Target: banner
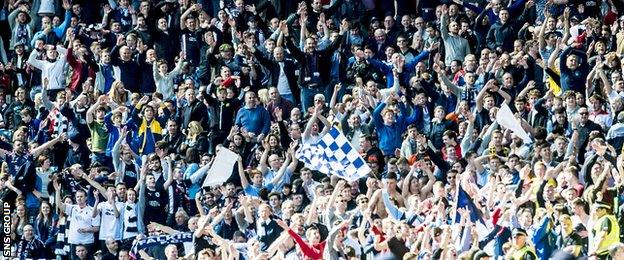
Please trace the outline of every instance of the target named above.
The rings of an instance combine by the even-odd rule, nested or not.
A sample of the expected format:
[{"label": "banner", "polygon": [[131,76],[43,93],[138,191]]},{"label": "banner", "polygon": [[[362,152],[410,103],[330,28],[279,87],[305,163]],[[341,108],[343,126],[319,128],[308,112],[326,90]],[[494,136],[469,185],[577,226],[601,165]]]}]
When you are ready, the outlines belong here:
[{"label": "banner", "polygon": [[222,184],[228,180],[232,173],[234,166],[237,162],[238,155],[227,148],[221,147],[218,152],[210,169],[209,170],[202,186],[205,187],[218,185]]},{"label": "banner", "polygon": [[147,237],[137,241],[135,240],[131,249],[131,253],[138,257],[138,251],[147,249],[154,246],[166,246],[170,244],[176,244],[188,242],[193,242],[193,233],[187,232],[189,233],[179,233],[171,235],[165,235],[153,236]]},{"label": "banner", "polygon": [[520,120],[518,121],[507,104],[503,103],[496,116],[496,120],[499,124],[499,125],[511,130],[515,134],[524,141],[525,145],[533,142],[531,138],[527,132],[522,128]]}]

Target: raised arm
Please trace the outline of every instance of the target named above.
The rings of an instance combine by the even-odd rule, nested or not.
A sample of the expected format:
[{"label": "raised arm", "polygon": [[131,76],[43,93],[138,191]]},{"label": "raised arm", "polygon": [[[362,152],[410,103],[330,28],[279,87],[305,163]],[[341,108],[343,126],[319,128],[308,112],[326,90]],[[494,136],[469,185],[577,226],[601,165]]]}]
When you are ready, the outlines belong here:
[{"label": "raised arm", "polygon": [[96,109],[109,97],[105,95],[100,95],[102,96],[99,96],[96,102],[87,110],[86,114],[86,118],[87,124],[91,124],[94,120],[94,116]]},{"label": "raised arm", "polygon": [[343,84],[339,83],[334,86],[331,99],[330,100],[330,104],[329,106],[336,115],[339,112],[337,106],[336,108],[337,98],[338,94],[342,87],[342,85]]},{"label": "raised arm", "polygon": [[44,62],[40,60],[36,59],[36,57],[40,55],[39,51],[35,49],[34,49],[29,56],[27,63],[36,68],[40,70],[42,70],[44,66]]},{"label": "raised arm", "polygon": [[30,151],[31,155],[36,158],[36,157],[44,151],[53,146],[57,143],[66,140],[67,136],[66,133],[62,133],[64,134],[59,135],[55,138],[35,148]]},{"label": "raised arm", "polygon": [[53,185],[55,190],[55,202],[60,212],[65,212],[66,208],[66,205],[61,198],[61,184],[60,184],[58,179],[54,179],[53,181]]},{"label": "raised arm", "polygon": [[53,31],[59,39],[61,39],[65,33],[71,20],[72,15],[71,12],[71,7],[72,7],[70,2],[66,0],[63,0],[63,9],[65,10],[65,14],[64,21],[59,25],[57,27],[52,29]]},{"label": "raised arm", "polygon": [[209,220],[207,216],[201,216],[198,221],[198,226],[195,232],[194,233],[194,237],[199,238],[201,238],[204,234],[206,229],[205,229],[209,224]]},{"label": "raised arm", "polygon": [[214,161],[214,159],[213,159],[205,165],[200,168],[188,177],[189,178],[187,179],[191,181],[191,183],[199,183],[205,177],[207,173],[210,169]]},{"label": "raised arm", "polygon": [[96,181],[90,178],[88,175],[84,174],[80,177],[86,181],[96,190],[101,194],[107,194],[107,190]]},{"label": "raised arm", "polygon": [[512,97],[506,92],[501,89],[503,88],[498,87],[496,92],[502,96],[503,97],[505,101],[503,102],[506,104],[510,104],[511,100],[512,102]]},{"label": "raised arm", "polygon": [[296,157],[296,151],[298,144],[297,142],[293,142],[290,144],[290,148],[289,152],[292,160],[291,160],[290,164],[288,164],[287,170],[291,173],[295,172],[295,171],[297,168],[299,161]]},{"label": "raised arm", "polygon": [[[96,189],[97,190],[93,190],[94,200],[95,198],[94,206],[93,208],[91,217],[94,218],[95,218],[99,215],[100,211],[98,207],[99,205],[99,196],[100,192]],[[104,194],[106,194],[105,192]]]},{"label": "raised arm", "polygon": [[440,25],[441,37],[443,41],[446,41],[449,36],[448,27],[448,19],[449,19],[447,10],[444,10],[440,18]]},{"label": "raised arm", "polygon": [[289,34],[289,31],[287,26],[286,23],[281,23],[280,26],[285,43],[286,47],[295,58],[300,61],[304,61],[305,55],[300,49],[295,46]]},{"label": "raised arm", "polygon": [[461,93],[461,89],[456,85],[450,81],[450,80],[446,74],[446,73],[443,69],[442,70],[438,64],[434,64],[433,67],[434,71],[438,74],[438,78],[439,78],[442,84],[443,84],[450,89],[452,93],[459,97]]},{"label": "raised arm", "polygon": [[193,12],[198,11],[199,8],[200,10],[200,5],[198,4],[194,4],[184,12],[180,17],[180,30],[182,30],[186,29],[185,21],[188,16]]},{"label": "raised arm", "polygon": [[320,113],[319,109],[317,109],[315,108],[311,118],[309,119],[303,134],[302,140],[307,140],[310,138],[313,124],[315,123],[318,118]]},{"label": "raised arm", "polygon": [[242,158],[240,154],[239,154],[237,159],[239,178],[240,176],[242,188],[245,189],[249,186],[249,182],[245,174],[243,164]]},{"label": "raised arm", "polygon": [[167,180],[164,182],[163,187],[166,191],[170,187],[174,180],[173,173],[173,163],[172,156],[175,156],[175,154],[171,154],[171,156],[166,156],[165,159],[167,162]]},{"label": "raised arm", "polygon": [[493,82],[496,80],[492,79],[491,80],[487,82],[485,86],[481,89],[476,98],[476,111],[479,112],[483,110],[483,100],[485,97],[487,93],[487,90],[490,89],[493,84]]},{"label": "raised arm", "polygon": [[187,57],[186,58],[186,53],[182,52],[179,53],[179,58],[173,70],[169,73],[171,77],[177,77],[181,72],[185,61]]},{"label": "raised arm", "polygon": [[270,148],[268,140],[269,138],[268,136],[261,141],[262,143],[263,151],[260,159],[258,168],[263,173],[261,174],[265,174],[267,173],[269,169],[268,160]]}]

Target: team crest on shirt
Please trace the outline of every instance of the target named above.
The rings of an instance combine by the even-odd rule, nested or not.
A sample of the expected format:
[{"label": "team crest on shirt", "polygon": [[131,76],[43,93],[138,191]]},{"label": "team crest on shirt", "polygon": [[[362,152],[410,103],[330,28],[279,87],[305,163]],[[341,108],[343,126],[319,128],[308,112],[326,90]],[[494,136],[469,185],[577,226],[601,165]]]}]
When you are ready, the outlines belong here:
[{"label": "team crest on shirt", "polygon": [[155,194],[155,197],[160,197],[160,193],[159,192],[155,192],[154,196]]}]

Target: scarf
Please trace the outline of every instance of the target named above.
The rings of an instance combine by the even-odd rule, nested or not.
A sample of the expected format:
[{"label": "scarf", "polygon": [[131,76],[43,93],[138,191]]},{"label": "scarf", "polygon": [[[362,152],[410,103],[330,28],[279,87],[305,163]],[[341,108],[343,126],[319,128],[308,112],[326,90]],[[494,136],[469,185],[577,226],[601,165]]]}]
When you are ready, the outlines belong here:
[{"label": "scarf", "polygon": [[151,129],[149,130],[154,134],[162,134],[162,128],[157,120],[150,120],[152,121],[148,123],[146,119],[144,118],[143,117],[142,122],[139,128],[138,134],[139,136],[144,134],[147,133],[147,129]]},{"label": "scarf", "polygon": [[140,126],[138,130],[138,136],[143,138],[142,139],[141,144],[139,152],[142,153],[145,147],[148,140],[148,129],[149,129],[152,135],[152,141],[153,139],[153,134],[157,134],[161,135],[162,133],[162,128],[160,124],[157,120],[153,119],[148,123],[146,119],[144,117]]},{"label": "scarf", "polygon": [[193,233],[187,232],[183,233],[179,233],[171,235],[163,235],[151,236],[144,238],[140,240],[135,240],[131,249],[131,254],[136,255],[138,254],[138,251],[147,249],[156,246],[162,246],[172,244],[184,243],[193,241]]},{"label": "scarf", "polygon": [[124,210],[124,218],[123,220],[124,222],[123,239],[132,238],[136,236],[138,232],[137,221],[136,208],[136,204],[132,203],[127,203]]}]

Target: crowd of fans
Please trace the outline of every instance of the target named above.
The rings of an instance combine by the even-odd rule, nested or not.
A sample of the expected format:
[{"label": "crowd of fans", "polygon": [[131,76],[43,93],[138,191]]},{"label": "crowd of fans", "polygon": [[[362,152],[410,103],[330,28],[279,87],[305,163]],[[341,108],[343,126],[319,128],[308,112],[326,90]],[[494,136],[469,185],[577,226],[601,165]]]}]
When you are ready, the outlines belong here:
[{"label": "crowd of fans", "polygon": [[[422,1],[388,0],[196,0],[163,1],[135,0],[3,0],[0,12],[0,200],[11,208],[9,237],[12,259],[505,259],[624,259],[624,155],[624,86],[622,56],[624,52],[624,3],[619,0],[433,0]],[[314,144],[333,127],[340,129],[371,168],[370,174],[352,183],[314,170],[297,159],[302,144]],[[223,148],[238,154],[228,182],[204,188],[203,183]],[[168,243],[159,242],[188,232],[193,239]],[[514,129],[500,120],[515,122]],[[513,116],[498,115],[510,109]]]}]

